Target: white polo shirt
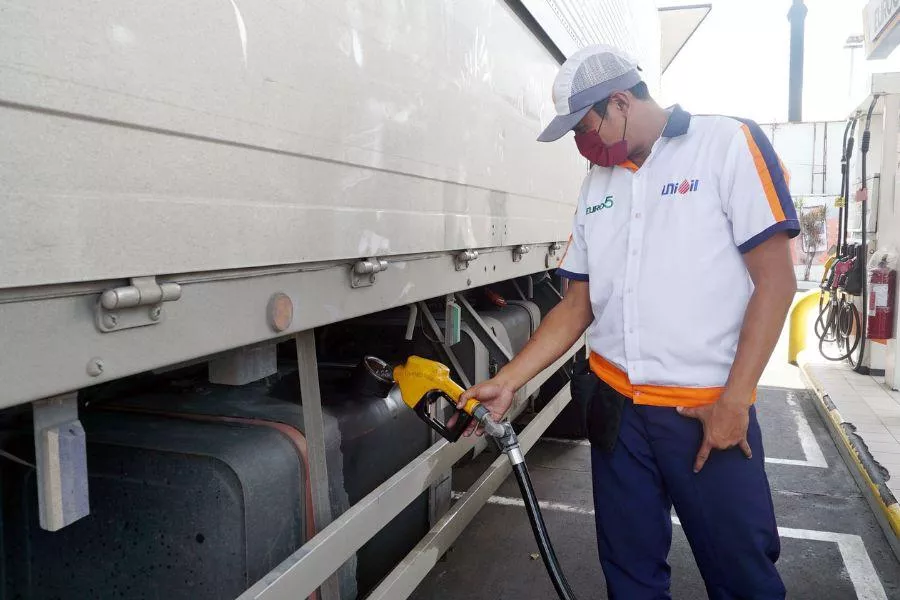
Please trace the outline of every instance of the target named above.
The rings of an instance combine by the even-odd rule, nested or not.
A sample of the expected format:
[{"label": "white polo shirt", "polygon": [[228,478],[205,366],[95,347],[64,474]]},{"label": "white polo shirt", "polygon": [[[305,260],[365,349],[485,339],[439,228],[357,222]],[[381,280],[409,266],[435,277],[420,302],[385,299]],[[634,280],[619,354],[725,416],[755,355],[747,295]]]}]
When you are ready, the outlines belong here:
[{"label": "white polo shirt", "polygon": [[630,162],[611,168],[593,167],[583,181],[569,246],[558,273],[573,280],[589,281],[590,298],[595,319],[588,333],[592,368],[603,380],[638,403],[669,406],[692,406],[716,401],[727,379],[734,360],[743,319],[754,286],[741,256],[781,230],[795,237],[800,229],[783,168],[764,132],[754,123],[724,116],[692,116],[675,105],[660,139],[655,143],[647,160],[639,169]]}]

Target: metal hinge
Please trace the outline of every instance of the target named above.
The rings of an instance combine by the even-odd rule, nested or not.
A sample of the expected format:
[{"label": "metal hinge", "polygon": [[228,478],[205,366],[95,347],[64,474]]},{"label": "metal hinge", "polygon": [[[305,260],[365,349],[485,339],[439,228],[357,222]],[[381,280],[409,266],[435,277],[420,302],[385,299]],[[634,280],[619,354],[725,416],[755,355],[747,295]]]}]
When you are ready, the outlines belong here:
[{"label": "metal hinge", "polygon": [[530,246],[526,245],[520,245],[513,248],[513,262],[517,262],[521,261],[522,257],[526,254],[530,252]]},{"label": "metal hinge", "polygon": [[388,263],[386,261],[374,257],[356,262],[351,269],[351,288],[367,287],[373,285],[375,281],[377,273],[385,271],[388,267]]},{"label": "metal hinge", "polygon": [[131,285],[120,287],[105,291],[100,297],[95,309],[96,325],[101,332],[109,332],[151,325],[161,322],[164,317],[163,303],[177,301],[182,295],[181,285],[176,283],[157,283],[155,276],[131,278]]},{"label": "metal hinge", "polygon": [[559,242],[552,242],[548,247],[548,253],[545,258],[545,266],[548,268],[554,267],[558,265],[559,259],[556,258],[557,253],[562,249],[562,244]]},{"label": "metal hinge", "polygon": [[470,262],[478,259],[479,255],[478,250],[465,250],[456,254],[454,258],[455,267],[456,271],[461,271],[467,269]]}]

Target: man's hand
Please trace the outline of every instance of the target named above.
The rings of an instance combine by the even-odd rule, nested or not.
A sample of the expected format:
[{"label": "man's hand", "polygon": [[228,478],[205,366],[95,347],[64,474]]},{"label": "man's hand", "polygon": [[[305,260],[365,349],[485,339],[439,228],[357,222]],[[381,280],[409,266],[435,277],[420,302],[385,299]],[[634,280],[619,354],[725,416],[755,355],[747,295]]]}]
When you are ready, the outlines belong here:
[{"label": "man's hand", "polygon": [[[474,386],[462,394],[457,404],[457,408],[462,408],[469,399],[474,398],[491,411],[491,416],[495,421],[499,421],[511,407],[516,390],[511,384],[498,376]],[[477,423],[473,420],[465,431],[463,436],[470,436],[476,429]],[[448,422],[448,426],[452,426],[456,422],[455,414]],[[483,435],[483,430],[478,430],[477,435]]]},{"label": "man's hand", "polygon": [[703,424],[704,438],[696,459],[694,471],[699,473],[713,449],[722,450],[738,445],[749,459],[752,452],[746,439],[749,422],[750,394],[744,392],[755,388],[780,334],[796,288],[796,278],[792,264],[789,239],[786,233],[780,232],[743,255],[754,289],[746,311],[734,362],[725,386],[726,392],[715,404],[696,408],[678,408],[679,414],[700,420]]},{"label": "man's hand", "polygon": [[694,468],[695,474],[701,470],[709,457],[711,450],[725,450],[738,445],[748,459],[752,457],[752,452],[747,440],[747,433],[749,422],[749,406],[730,403],[721,399],[717,402],[709,405],[693,408],[678,407],[677,412],[684,416],[697,419],[701,421],[704,433],[703,440],[695,461]]}]

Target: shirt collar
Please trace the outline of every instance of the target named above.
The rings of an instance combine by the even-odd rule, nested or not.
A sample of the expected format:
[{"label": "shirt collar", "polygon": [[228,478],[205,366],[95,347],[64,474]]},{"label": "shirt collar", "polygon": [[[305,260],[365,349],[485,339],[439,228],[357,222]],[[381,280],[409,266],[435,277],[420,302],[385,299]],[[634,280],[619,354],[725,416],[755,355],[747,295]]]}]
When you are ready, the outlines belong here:
[{"label": "shirt collar", "polygon": [[677,104],[670,109],[670,115],[662,133],[662,137],[667,138],[671,138],[680,136],[686,134],[690,125],[691,115]]}]

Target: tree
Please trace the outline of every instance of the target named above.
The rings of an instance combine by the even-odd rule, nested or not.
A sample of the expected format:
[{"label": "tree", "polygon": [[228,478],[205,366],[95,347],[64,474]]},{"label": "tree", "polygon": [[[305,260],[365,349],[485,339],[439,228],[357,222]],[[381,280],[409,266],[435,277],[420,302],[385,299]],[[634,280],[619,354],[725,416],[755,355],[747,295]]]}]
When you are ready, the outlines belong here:
[{"label": "tree", "polygon": [[801,231],[800,244],[800,249],[805,255],[805,267],[804,280],[809,280],[812,263],[819,252],[820,248],[825,241],[825,231],[826,207],[823,205],[804,207],[803,199],[799,199],[794,203],[798,211]]}]

